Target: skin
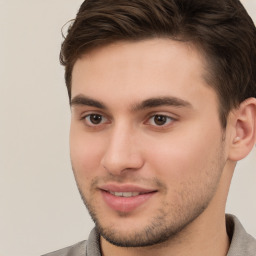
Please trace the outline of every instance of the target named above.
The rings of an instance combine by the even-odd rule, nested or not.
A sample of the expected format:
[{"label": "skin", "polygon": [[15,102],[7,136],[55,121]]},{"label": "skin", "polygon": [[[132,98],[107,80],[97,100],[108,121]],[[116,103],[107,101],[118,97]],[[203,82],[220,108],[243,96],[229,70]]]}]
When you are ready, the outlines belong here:
[{"label": "skin", "polygon": [[[139,42],[121,42],[98,48],[82,56],[75,64],[72,75],[72,114],[70,136],[71,161],[78,187],[88,209],[101,233],[101,245],[103,255],[222,255],[227,255],[229,241],[225,227],[225,204],[235,164],[242,153],[233,147],[233,140],[237,135],[237,112],[230,114],[226,130],[221,127],[218,110],[218,100],[215,92],[205,81],[205,61],[196,48],[191,45],[166,39],[152,39]],[[152,196],[138,207],[130,211],[114,210],[104,201],[101,188],[108,184],[137,186],[154,192]],[[243,125],[238,136],[243,137]],[[155,115],[159,115],[160,123],[155,120]],[[97,114],[93,120],[92,114]]]}]

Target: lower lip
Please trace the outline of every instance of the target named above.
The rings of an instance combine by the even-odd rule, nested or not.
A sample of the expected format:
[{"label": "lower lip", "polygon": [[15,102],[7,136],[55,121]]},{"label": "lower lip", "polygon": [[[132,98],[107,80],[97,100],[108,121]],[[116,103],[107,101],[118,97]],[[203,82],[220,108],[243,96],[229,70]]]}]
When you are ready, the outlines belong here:
[{"label": "lower lip", "polygon": [[153,196],[156,192],[154,192],[143,194],[137,196],[129,197],[120,197],[113,195],[108,192],[102,190],[102,195],[105,202],[110,208],[116,211],[126,213],[130,212],[136,209],[142,205]]}]

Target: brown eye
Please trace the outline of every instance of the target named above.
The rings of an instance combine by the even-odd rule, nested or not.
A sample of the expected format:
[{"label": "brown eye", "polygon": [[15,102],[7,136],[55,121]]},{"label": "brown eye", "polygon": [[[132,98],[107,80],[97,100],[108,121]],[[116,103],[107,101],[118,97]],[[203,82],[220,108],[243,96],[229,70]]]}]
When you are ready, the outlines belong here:
[{"label": "brown eye", "polygon": [[107,117],[106,119],[103,115],[102,115],[95,113],[91,113],[93,114],[89,114],[83,118],[82,118],[87,126],[91,127],[98,126],[103,124],[108,123]]},{"label": "brown eye", "polygon": [[164,128],[172,124],[175,120],[175,119],[167,115],[159,114],[154,114],[156,115],[152,115],[147,121],[146,124],[157,127],[161,127]]},{"label": "brown eye", "polygon": [[101,123],[103,118],[102,117],[101,115],[95,114],[91,114],[90,116],[89,114],[89,119],[92,124],[96,125]]},{"label": "brown eye", "polygon": [[154,118],[154,123],[159,126],[165,125],[167,121],[167,118],[169,117],[162,115],[155,115]]}]

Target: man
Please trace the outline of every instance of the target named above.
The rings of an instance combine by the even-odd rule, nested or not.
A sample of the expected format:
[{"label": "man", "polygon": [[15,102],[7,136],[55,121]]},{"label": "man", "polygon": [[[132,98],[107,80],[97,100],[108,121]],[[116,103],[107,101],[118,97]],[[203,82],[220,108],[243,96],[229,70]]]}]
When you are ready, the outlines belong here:
[{"label": "man", "polygon": [[72,111],[70,135],[71,159],[74,173],[80,193],[96,225],[88,240],[46,255],[130,256],[137,255],[200,255],[215,256],[256,255],[256,240],[246,233],[236,216],[225,215],[225,205],[232,176],[237,162],[245,157],[253,149],[256,139],[256,30],[252,21],[238,0],[103,0],[86,0],[81,6],[76,18],[70,28],[61,49],[61,60],[66,69],[65,77]]}]

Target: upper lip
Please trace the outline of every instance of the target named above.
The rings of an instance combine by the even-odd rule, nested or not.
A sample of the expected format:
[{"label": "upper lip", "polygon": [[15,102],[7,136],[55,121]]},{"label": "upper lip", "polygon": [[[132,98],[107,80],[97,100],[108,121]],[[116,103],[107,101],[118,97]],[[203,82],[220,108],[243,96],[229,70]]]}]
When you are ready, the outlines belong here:
[{"label": "upper lip", "polygon": [[156,192],[157,190],[155,189],[147,188],[136,185],[128,184],[106,184],[101,186],[100,185],[99,189],[107,191],[116,192],[132,192],[145,193]]}]

